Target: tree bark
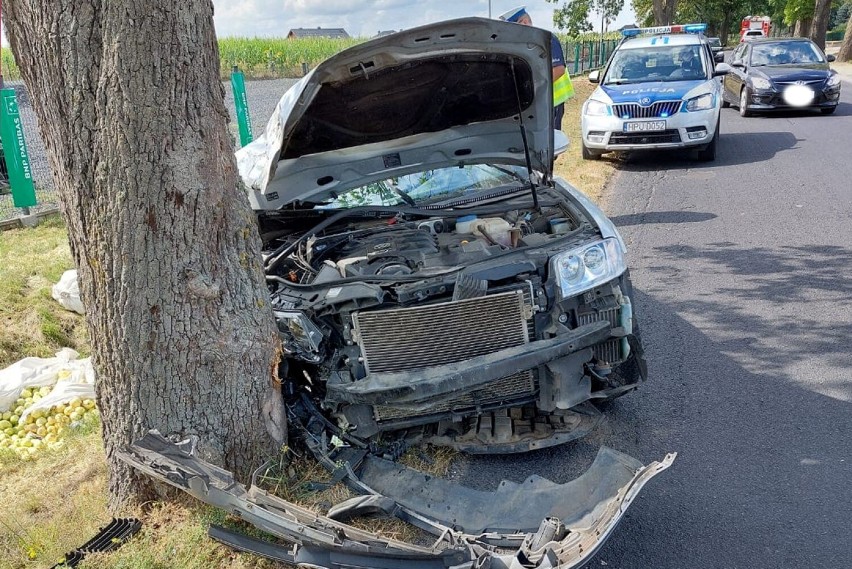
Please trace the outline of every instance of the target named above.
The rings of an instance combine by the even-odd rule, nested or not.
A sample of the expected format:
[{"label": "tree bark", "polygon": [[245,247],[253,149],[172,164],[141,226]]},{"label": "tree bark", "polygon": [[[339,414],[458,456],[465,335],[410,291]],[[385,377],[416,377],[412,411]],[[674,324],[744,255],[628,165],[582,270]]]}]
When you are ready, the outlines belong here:
[{"label": "tree bark", "polygon": [[795,24],[793,36],[796,37],[810,37],[812,24],[812,19],[808,18],[805,19],[797,20]]},{"label": "tree bark", "polygon": [[837,61],[844,62],[852,61],[852,13],[847,23],[845,34],[839,51],[837,55]]},{"label": "tree bark", "polygon": [[116,450],[153,428],[173,437],[199,436],[199,455],[244,477],[286,439],[285,415],[276,378],[277,336],[260,262],[260,246],[255,221],[239,182],[229,134],[210,1],[7,0],[4,4],[9,42],[30,92],[48,154],[78,272],[97,377],[97,393],[110,476],[111,507],[116,510],[130,500],[146,500],[158,494],[149,480],[117,460]]},{"label": "tree bark", "polygon": [[657,26],[671,25],[673,22],[678,0],[653,0],[654,25]]},{"label": "tree bark", "polygon": [[814,16],[811,24],[810,37],[821,49],[825,50],[825,40],[830,18],[831,6],[831,0],[815,0]]}]

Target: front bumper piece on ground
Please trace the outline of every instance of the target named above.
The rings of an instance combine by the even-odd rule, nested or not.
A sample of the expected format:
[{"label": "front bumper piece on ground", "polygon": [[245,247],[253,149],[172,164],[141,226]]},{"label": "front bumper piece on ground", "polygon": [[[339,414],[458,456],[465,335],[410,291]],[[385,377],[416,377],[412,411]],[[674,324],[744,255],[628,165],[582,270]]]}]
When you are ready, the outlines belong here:
[{"label": "front bumper piece on ground", "polygon": [[[522,484],[502,483],[496,492],[474,491],[373,456],[363,457],[359,478],[347,462],[344,470],[360,489],[371,496],[354,498],[331,509],[338,518],[379,511],[389,512],[438,536],[433,546],[416,545],[384,537],[326,517],[267,493],[253,484],[248,490],[229,473],[194,456],[188,442],[174,444],[154,431],[119,452],[120,459],[152,477],[184,491],[206,503],[224,509],[287,543],[284,545],[250,538],[219,528],[211,528],[210,536],[238,549],[302,566],[333,569],[354,567],[384,569],[402,567],[420,569],[509,569],[513,568],[568,569],[583,566],[602,545],[645,484],[672,464],[676,455],[671,453],[661,461],[644,466],[626,455],[604,447],[586,474],[562,486],[533,475]],[[382,487],[382,493],[369,487],[368,483]]]}]

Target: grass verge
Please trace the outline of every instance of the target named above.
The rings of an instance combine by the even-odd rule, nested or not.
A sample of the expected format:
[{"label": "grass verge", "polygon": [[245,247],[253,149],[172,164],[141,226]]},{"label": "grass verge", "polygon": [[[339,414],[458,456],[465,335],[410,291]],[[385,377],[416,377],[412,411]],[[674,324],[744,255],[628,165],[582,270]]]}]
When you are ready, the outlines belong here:
[{"label": "grass verge", "polygon": [[[34,461],[23,462],[5,455],[0,456],[0,503],[5,504],[0,515],[0,567],[21,568],[54,564],[62,555],[87,541],[111,518],[106,509],[107,470],[98,428],[76,433],[64,448],[39,454]],[[0,368],[28,355],[48,356],[66,344],[85,354],[89,350],[82,318],[64,310],[50,297],[50,288],[72,264],[64,227],[59,219],[50,219],[35,229],[21,229],[0,233],[0,359]],[[122,569],[227,567],[237,569],[264,569],[280,566],[273,562],[235,552],[208,539],[205,532],[211,522],[247,531],[245,524],[216,509],[207,507],[186,496],[173,502],[149,504],[142,510],[126,513],[143,519],[143,528],[139,535],[114,553],[89,556],[81,567]],[[614,169],[610,161],[583,161],[580,155],[579,109],[594,87],[583,76],[574,79],[576,97],[567,103],[563,129],[572,141],[568,151],[557,159],[556,173],[599,202],[603,189]],[[305,482],[327,480],[329,475],[309,458],[286,462],[264,482],[269,491],[323,513],[329,505],[352,496],[342,484],[320,493],[307,492]],[[454,453],[435,449],[413,449],[402,458],[404,464],[438,475],[447,474]],[[419,540],[418,530],[397,520],[360,520],[357,525],[398,539]]]}]

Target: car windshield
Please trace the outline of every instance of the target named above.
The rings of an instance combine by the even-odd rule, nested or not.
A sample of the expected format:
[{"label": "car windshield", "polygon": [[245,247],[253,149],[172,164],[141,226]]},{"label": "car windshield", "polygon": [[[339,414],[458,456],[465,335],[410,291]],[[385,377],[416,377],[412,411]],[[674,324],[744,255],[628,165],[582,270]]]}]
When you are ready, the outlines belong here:
[{"label": "car windshield", "polygon": [[510,185],[521,186],[528,178],[526,169],[518,166],[468,165],[461,167],[453,167],[429,170],[422,172],[395,177],[371,183],[348,191],[317,207],[319,209],[343,209],[364,206],[391,206],[407,204],[421,206],[474,195],[484,190]]},{"label": "car windshield", "polygon": [[712,38],[709,38],[708,41],[709,45],[713,47],[721,47],[721,43],[720,38],[714,38],[716,37]]},{"label": "car windshield", "polygon": [[648,47],[616,50],[612,58],[604,83],[617,85],[647,82],[660,82],[702,79],[706,78],[706,69],[700,56],[700,45],[676,46],[661,45]]},{"label": "car windshield", "polygon": [[751,66],[792,65],[801,64],[824,63],[825,59],[813,43],[805,41],[793,41],[789,42],[756,43],[752,49]]}]

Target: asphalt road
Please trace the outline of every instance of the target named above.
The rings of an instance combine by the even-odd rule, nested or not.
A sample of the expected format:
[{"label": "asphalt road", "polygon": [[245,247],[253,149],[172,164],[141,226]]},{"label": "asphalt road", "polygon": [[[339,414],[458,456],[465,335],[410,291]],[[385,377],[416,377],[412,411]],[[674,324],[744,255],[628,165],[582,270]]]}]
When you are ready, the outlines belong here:
[{"label": "asphalt road", "polygon": [[852,84],[846,83],[841,106],[834,116],[804,113],[742,119],[735,109],[724,109],[718,159],[714,164],[693,163],[687,156],[634,155],[620,161],[608,195],[607,210],[627,239],[638,313],[649,363],[650,379],[640,390],[608,406],[606,423],[590,439],[554,450],[543,450],[520,458],[464,459],[454,466],[458,480],[490,488],[502,477],[519,480],[534,472],[564,483],[588,465],[602,443],[649,463],[674,450],[679,454],[673,466],[650,483],[590,566],[624,569],[780,569],[842,569],[852,567],[852,370]]},{"label": "asphalt road", "polygon": [[742,119],[733,108],[723,110],[719,155],[715,164],[704,166],[680,157],[637,156],[626,160],[614,180],[607,208],[627,239],[651,377],[646,387],[613,409],[607,443],[647,461],[672,450],[679,453],[675,466],[652,482],[594,564],[622,568],[852,568],[852,428],[852,308],[852,99],[852,84],[846,84],[841,106],[833,117],[801,113]]}]

